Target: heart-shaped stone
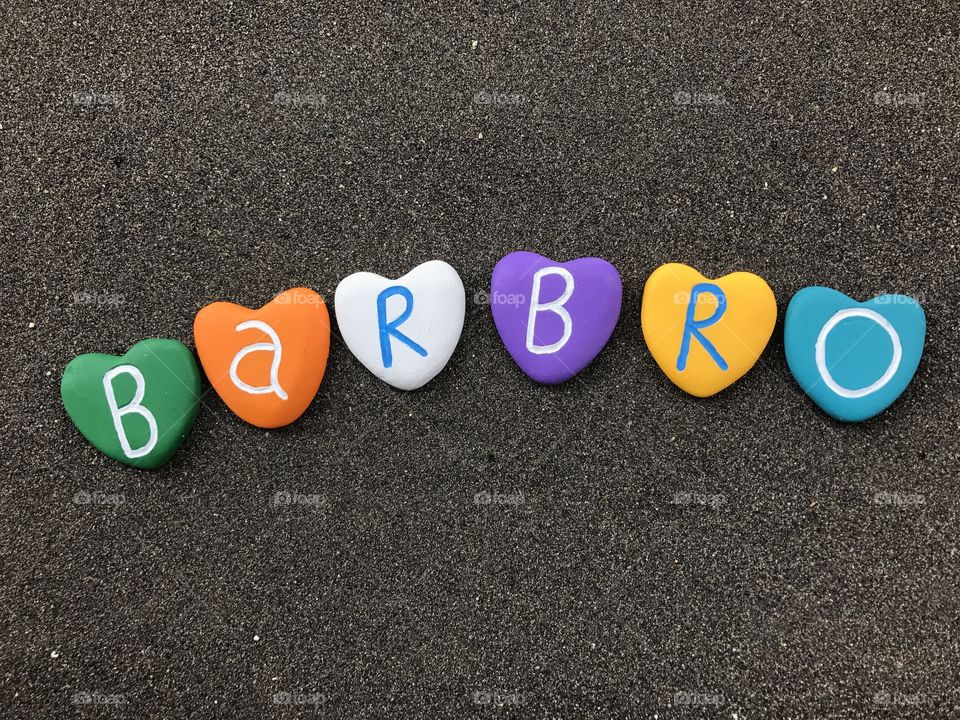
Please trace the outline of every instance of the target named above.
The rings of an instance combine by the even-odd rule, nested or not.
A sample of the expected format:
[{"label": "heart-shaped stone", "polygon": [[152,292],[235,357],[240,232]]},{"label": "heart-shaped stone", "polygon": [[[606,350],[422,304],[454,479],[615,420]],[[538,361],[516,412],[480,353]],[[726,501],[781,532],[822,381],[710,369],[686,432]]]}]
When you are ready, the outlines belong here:
[{"label": "heart-shaped stone", "polygon": [[319,389],[328,360],[330,341],[330,323],[327,308],[321,296],[308,288],[295,288],[283,292],[261,308],[254,310],[228,302],[216,302],[203,307],[195,317],[194,335],[199,357],[207,378],[228,407],[238,416],[249,423],[262,428],[277,428],[293,422],[307,409]]},{"label": "heart-shaped stone", "polygon": [[155,468],[167,462],[191,428],[198,412],[200,393],[199,369],[190,350],[177,340],[152,338],[136,343],[122,356],[87,354],[76,357],[66,366],[61,382],[61,397],[68,415],[83,435],[103,453],[116,460],[138,468]]},{"label": "heart-shaped stone", "polygon": [[619,319],[622,297],[622,283],[616,268],[606,260],[589,256],[560,264],[537,253],[518,251],[504,256],[493,269],[490,291],[490,303],[494,322],[507,350],[521,369],[535,381],[545,384],[558,384],[576,375],[596,357],[608,341]]},{"label": "heart-shaped stone", "polygon": [[335,290],[335,312],[340,332],[349,349],[365,367],[382,380],[399,389],[412,390],[423,386],[442,370],[452,355],[462,333],[465,311],[465,294],[463,284],[456,270],[446,262],[434,260],[419,265],[395,281],[370,272],[355,273],[343,279]]},{"label": "heart-shaped stone", "polygon": [[784,332],[786,358],[792,373],[803,390],[823,410],[838,420],[856,422],[875,416],[894,402],[909,385],[919,365],[925,340],[926,322],[924,311],[915,299],[901,295],[881,295],[861,304],[833,289],[822,287],[807,287],[796,293],[787,307]]},{"label": "heart-shaped stone", "polygon": [[731,385],[753,367],[769,341],[776,322],[777,306],[773,291],[761,277],[747,272],[736,272],[714,280],[708,279],[693,268],[682,264],[670,263],[658,267],[647,280],[642,299],[641,322],[644,338],[653,358],[671,381],[689,394],[699,397],[708,397]]}]

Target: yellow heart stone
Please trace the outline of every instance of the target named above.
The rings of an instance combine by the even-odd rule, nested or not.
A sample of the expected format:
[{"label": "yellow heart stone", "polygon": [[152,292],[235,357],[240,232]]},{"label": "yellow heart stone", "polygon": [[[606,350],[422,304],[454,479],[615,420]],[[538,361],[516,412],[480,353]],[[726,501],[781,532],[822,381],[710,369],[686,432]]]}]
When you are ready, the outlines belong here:
[{"label": "yellow heart stone", "polygon": [[669,379],[686,392],[699,397],[708,397],[724,389],[740,378],[755,364],[769,341],[776,322],[777,308],[773,291],[763,279],[752,273],[736,272],[715,280],[708,279],[686,264],[670,263],[658,267],[646,281],[642,300],[641,323],[644,338],[654,359]]}]

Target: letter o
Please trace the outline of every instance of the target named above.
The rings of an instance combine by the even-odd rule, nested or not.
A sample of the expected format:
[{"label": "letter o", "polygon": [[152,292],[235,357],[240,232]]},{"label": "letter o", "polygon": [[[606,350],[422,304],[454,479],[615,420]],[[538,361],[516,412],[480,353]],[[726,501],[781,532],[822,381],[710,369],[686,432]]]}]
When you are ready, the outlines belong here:
[{"label": "letter o", "polygon": [[[836,394],[844,398],[853,399],[864,397],[878,391],[890,381],[898,370],[902,357],[902,350],[899,335],[887,319],[875,311],[864,308],[851,308],[836,312],[822,328],[816,341],[815,352],[816,364],[821,377],[827,386]],[[869,386],[854,390],[843,387],[835,381],[826,365],[826,341],[829,334],[836,325],[849,317],[864,317],[874,321],[887,332],[893,345],[893,356],[884,374]]]}]

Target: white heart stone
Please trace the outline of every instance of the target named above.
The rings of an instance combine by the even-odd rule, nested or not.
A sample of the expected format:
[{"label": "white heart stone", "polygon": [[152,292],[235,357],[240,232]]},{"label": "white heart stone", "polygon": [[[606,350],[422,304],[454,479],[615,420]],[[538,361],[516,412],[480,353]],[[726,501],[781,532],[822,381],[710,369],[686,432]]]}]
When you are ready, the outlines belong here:
[{"label": "white heart stone", "polygon": [[392,386],[406,390],[413,390],[426,384],[442,370],[453,353],[463,329],[465,310],[465,293],[463,284],[456,270],[446,262],[433,260],[416,267],[399,279],[392,280],[370,272],[359,272],[344,278],[336,288],[334,302],[339,331],[351,352],[375,375]]}]

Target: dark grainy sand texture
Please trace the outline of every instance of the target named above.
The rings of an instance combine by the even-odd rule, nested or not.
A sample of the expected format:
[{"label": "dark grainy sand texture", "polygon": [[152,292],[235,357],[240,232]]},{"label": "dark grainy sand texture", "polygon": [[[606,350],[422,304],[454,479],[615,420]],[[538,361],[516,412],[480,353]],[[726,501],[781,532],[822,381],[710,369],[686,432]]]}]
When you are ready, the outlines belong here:
[{"label": "dark grainy sand texture", "polygon": [[[726,718],[941,717],[960,714],[958,564],[958,237],[959,9],[954,1],[487,3],[457,10],[434,2],[370,3],[29,3],[11,0],[0,24],[0,224],[4,273],[0,567],[0,718]],[[65,363],[81,352],[121,353],[145,336],[192,340],[192,317],[207,302],[224,299],[257,307],[288,286],[309,285],[331,300],[338,279],[361,269],[396,276],[433,257],[459,269],[470,299],[464,336],[447,369],[420,392],[396,392],[364,369],[335,336],[326,378],[308,413],[287,429],[269,432],[245,425],[208,391],[195,427],[171,463],[157,472],[135,471],[101,456],[77,433],[60,405],[58,387]],[[860,299],[895,291],[919,297],[930,319],[925,357],[905,396],[879,418],[854,427],[833,422],[803,396],[784,363],[781,322],[759,365],[713,400],[694,400],[672,386],[647,353],[638,323],[642,286],[651,271],[668,260],[693,264],[712,277],[745,268],[768,279],[782,311],[798,288],[823,283]],[[494,262],[513,249],[531,249],[561,259],[598,254],[617,265],[626,283],[621,323],[597,362],[564,386],[546,389],[526,379],[504,351],[482,298]],[[483,491],[523,495],[521,504],[475,504]],[[272,506],[282,490],[317,496],[313,504]]]}]

